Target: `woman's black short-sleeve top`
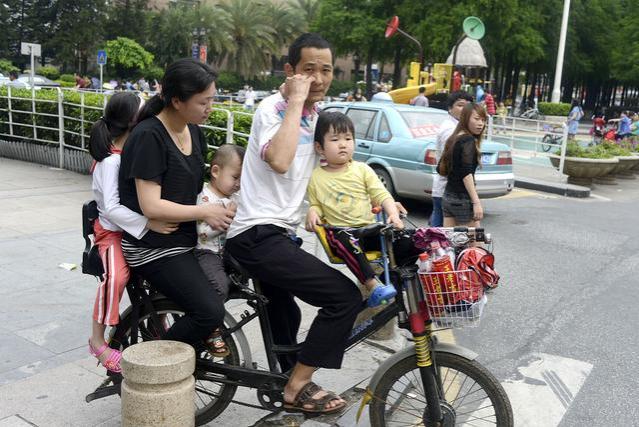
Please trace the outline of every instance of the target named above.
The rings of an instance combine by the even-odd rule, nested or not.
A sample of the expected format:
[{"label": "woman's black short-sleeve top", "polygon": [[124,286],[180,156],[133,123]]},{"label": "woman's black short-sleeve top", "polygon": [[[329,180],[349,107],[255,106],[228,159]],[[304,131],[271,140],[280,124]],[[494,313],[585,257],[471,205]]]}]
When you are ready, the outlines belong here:
[{"label": "woman's black short-sleeve top", "polygon": [[477,153],[477,149],[475,145],[475,137],[466,135],[459,138],[454,145],[453,150],[451,166],[445,191],[451,193],[468,193],[463,182],[464,177],[470,174],[474,177],[475,172],[478,166]]},{"label": "woman's black short-sleeve top", "polygon": [[[161,121],[156,117],[151,117],[138,124],[128,138],[122,153],[119,180],[120,203],[134,211],[142,214],[135,185],[135,179],[154,181],[161,185],[161,198],[184,205],[195,205],[198,195],[202,188],[205,168],[204,161],[206,149],[206,143],[203,134],[198,125],[188,124],[192,142],[191,154],[187,156],[178,149]],[[125,233],[125,240],[142,248],[163,248],[195,246],[197,242],[196,221],[181,222],[177,231],[167,235],[156,233],[150,230],[139,240]]]}]

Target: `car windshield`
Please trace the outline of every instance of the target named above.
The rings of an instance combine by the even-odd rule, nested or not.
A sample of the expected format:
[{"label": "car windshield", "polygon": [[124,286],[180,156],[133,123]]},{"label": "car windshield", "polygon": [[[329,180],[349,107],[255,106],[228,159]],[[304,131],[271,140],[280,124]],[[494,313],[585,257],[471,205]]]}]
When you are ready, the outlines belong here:
[{"label": "car windshield", "polygon": [[425,111],[400,111],[400,115],[401,115],[413,137],[416,138],[432,137],[436,135],[438,131],[440,123],[441,123],[445,116],[441,114],[438,114]]}]

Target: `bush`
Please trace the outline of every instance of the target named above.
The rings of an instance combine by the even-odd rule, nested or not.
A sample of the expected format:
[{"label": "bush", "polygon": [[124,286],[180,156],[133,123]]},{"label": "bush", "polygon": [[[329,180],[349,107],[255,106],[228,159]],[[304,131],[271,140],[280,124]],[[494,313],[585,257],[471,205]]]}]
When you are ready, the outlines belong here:
[{"label": "bush", "polygon": [[243,80],[238,74],[231,72],[223,71],[218,74],[216,81],[216,87],[224,89],[226,91],[234,92],[240,90],[243,86]]},{"label": "bush", "polygon": [[622,146],[613,141],[604,140],[600,145],[602,149],[614,156],[630,156],[631,154],[630,149]]},{"label": "bush", "polygon": [[52,66],[45,66],[40,68],[38,68],[36,73],[52,80],[56,80],[60,77],[60,73],[58,69]]},{"label": "bush", "polygon": [[59,80],[62,81],[72,83],[75,85],[75,76],[72,74],[63,74],[59,76]]},{"label": "bush", "polygon": [[539,102],[538,106],[539,112],[545,115],[556,116],[567,116],[570,111],[571,104],[565,103],[559,103]]},{"label": "bush", "polygon": [[4,74],[5,75],[9,75],[9,73],[15,71],[15,72],[19,72],[20,71],[18,67],[14,66],[12,62],[8,60],[4,59],[0,59],[0,72]]},{"label": "bush", "polygon": [[[566,144],[566,156],[571,157],[583,158],[600,159],[607,159],[615,157],[607,149],[603,147],[604,144],[588,147],[584,147],[580,146],[577,142],[571,141]],[[560,156],[560,151],[557,151],[556,154]]]},{"label": "bush", "polygon": [[160,81],[162,78],[164,74],[164,69],[156,65],[152,64],[145,69],[144,72],[147,81],[152,82],[154,79]]},{"label": "bush", "polygon": [[57,80],[53,80],[58,83],[64,88],[71,88],[75,87],[75,82],[70,82],[59,79]]},{"label": "bush", "polygon": [[341,93],[353,91],[355,86],[353,82],[349,81],[339,80],[333,80],[332,84],[327,93],[328,96],[339,96]]}]

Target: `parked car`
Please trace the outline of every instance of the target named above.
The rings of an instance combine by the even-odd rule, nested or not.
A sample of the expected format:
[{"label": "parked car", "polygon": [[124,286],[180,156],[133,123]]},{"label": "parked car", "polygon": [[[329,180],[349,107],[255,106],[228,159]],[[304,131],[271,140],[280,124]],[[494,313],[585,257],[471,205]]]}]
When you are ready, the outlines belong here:
[{"label": "parked car", "polygon": [[[35,74],[34,77],[34,86],[39,87],[61,87],[60,83],[55,82],[43,76]],[[30,86],[30,74],[19,74],[18,80]]]},{"label": "parked car", "polygon": [[[433,178],[436,173],[436,134],[447,113],[438,109],[375,101],[363,103],[345,102],[337,102],[326,104],[323,111],[342,111],[354,121],[356,136],[354,159],[369,164],[392,195],[416,199],[431,198]],[[514,184],[511,149],[507,145],[486,140],[482,142],[481,165],[475,175],[478,194],[483,198],[497,197],[510,193]]]}]

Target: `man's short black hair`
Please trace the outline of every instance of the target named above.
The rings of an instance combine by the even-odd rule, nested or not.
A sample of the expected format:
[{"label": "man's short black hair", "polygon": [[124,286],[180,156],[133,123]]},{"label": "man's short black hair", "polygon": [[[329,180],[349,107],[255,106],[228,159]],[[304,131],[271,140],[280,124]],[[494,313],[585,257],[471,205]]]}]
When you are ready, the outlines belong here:
[{"label": "man's short black hair", "polygon": [[18,79],[18,73],[15,71],[10,71],[9,76],[14,79]]},{"label": "man's short black hair", "polygon": [[419,93],[421,94],[425,93],[426,89],[425,86],[420,86],[419,89]]},{"label": "man's short black hair", "polygon": [[293,68],[301,61],[301,52],[303,48],[331,49],[330,45],[327,40],[317,33],[305,33],[301,35],[290,45],[288,55],[288,62]]},{"label": "man's short black hair", "polygon": [[468,93],[460,90],[450,93],[447,99],[447,107],[449,111],[457,101],[461,99],[465,100],[469,102],[473,102],[474,98]]}]

